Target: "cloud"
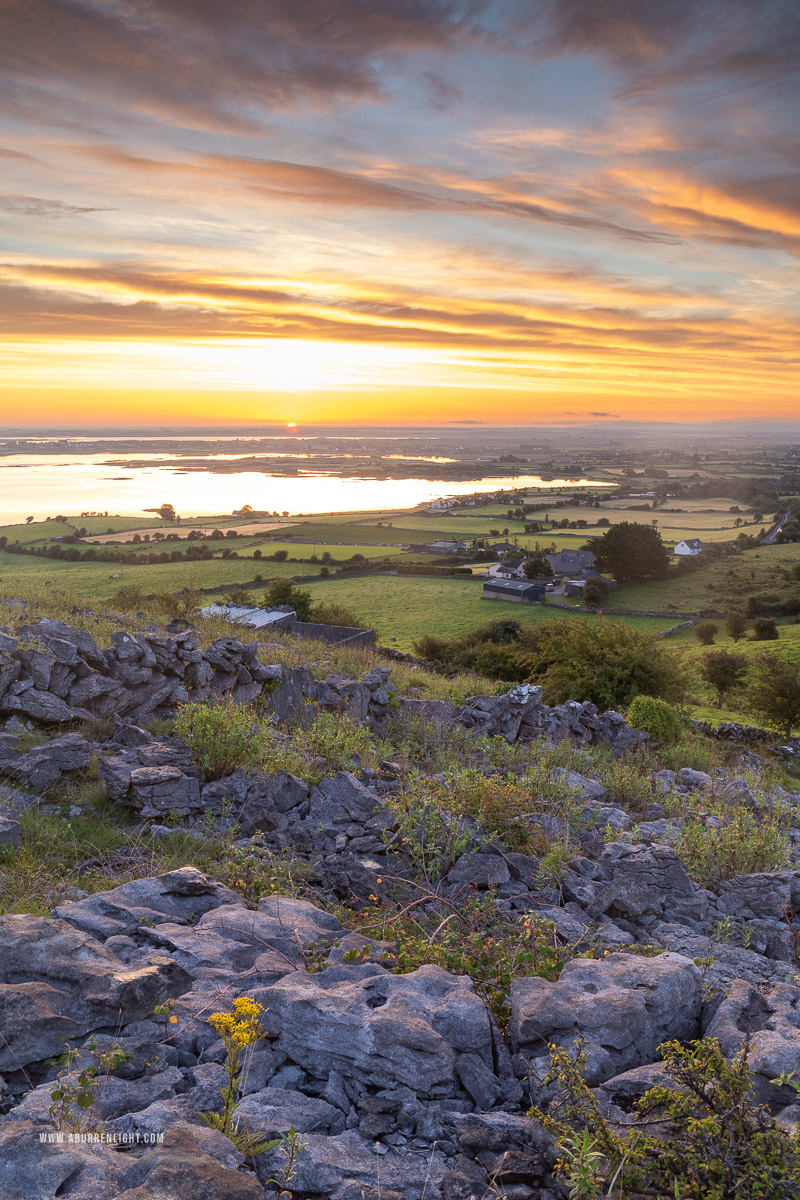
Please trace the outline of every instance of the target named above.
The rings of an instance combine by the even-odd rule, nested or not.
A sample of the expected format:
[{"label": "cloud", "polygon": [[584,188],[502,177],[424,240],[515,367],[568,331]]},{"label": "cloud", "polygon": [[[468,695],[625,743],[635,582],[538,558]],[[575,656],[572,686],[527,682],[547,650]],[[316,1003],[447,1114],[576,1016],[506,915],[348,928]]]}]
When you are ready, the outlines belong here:
[{"label": "cloud", "polygon": [[736,79],[739,85],[752,85],[774,91],[795,77],[800,40],[800,10],[794,0],[766,0],[754,6],[751,0],[661,0],[660,4],[631,0],[540,0],[535,6],[522,8],[516,15],[516,28],[527,33],[529,50],[541,58],[559,54],[603,56],[626,76],[625,90],[631,95],[658,92],[682,83],[701,84],[711,77]]},{"label": "cloud", "polygon": [[0,208],[12,213],[34,217],[43,217],[56,219],[96,212],[109,211],[101,208],[68,204],[60,201],[45,199],[40,197],[9,194],[0,196]]},{"label": "cloud", "polygon": [[20,162],[27,162],[34,163],[38,160],[29,154],[8,148],[0,147],[0,158],[12,160]]},{"label": "cloud", "polygon": [[270,108],[343,99],[379,99],[383,92],[380,63],[392,55],[452,46],[461,36],[470,37],[480,5],[452,0],[289,0],[241,0],[223,7],[215,0],[152,0],[146,5],[134,3],[76,5],[68,0],[27,0],[6,12],[0,50],[0,69],[21,88],[42,88],[49,93],[73,81],[98,100],[195,127],[199,118],[220,128],[244,130],[259,128]]}]

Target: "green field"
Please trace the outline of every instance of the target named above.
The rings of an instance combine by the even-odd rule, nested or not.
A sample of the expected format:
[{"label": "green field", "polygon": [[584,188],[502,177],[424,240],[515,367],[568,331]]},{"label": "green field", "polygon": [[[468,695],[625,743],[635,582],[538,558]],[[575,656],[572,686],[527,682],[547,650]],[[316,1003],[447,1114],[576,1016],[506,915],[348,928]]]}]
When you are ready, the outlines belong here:
[{"label": "green field", "polygon": [[396,638],[395,646],[402,650],[410,650],[413,641],[426,633],[451,638],[499,618],[511,618],[525,625],[534,625],[544,620],[625,620],[639,628],[659,631],[671,626],[669,620],[642,617],[628,618],[607,618],[563,612],[554,607],[482,600],[482,586],[478,580],[423,577],[375,576],[352,579],[335,578],[307,585],[316,603],[334,602],[346,606],[367,626],[375,628],[381,644],[389,644],[392,637]]},{"label": "green field", "polygon": [[762,546],[744,551],[732,557],[721,559],[693,572],[676,578],[621,587],[614,594],[615,606],[644,610],[675,608],[679,611],[698,611],[709,608],[725,611],[730,608],[744,608],[750,595],[781,590],[788,586],[800,589],[800,583],[790,584],[783,576],[800,563],[800,542],[784,545]]},{"label": "green field", "polygon": [[0,590],[11,595],[17,582],[26,586],[51,586],[69,591],[88,601],[108,598],[123,586],[137,586],[145,596],[163,591],[173,592],[186,588],[211,588],[228,584],[232,586],[253,580],[255,574],[260,574],[266,579],[302,575],[304,568],[311,574],[311,566],[317,572],[316,565],[265,562],[248,558],[136,565],[84,562],[72,563],[44,558],[0,553]]}]

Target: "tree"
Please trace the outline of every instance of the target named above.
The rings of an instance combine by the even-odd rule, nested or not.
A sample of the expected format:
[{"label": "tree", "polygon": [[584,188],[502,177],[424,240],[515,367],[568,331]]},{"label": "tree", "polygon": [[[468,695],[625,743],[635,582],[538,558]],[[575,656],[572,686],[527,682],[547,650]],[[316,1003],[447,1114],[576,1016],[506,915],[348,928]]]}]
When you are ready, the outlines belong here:
[{"label": "tree", "polygon": [[174,507],[171,503],[164,503],[159,506],[157,511],[164,521],[176,521],[176,513]]},{"label": "tree", "polygon": [[523,573],[527,579],[548,578],[553,578],[553,571],[551,566],[542,552],[536,552],[528,557],[523,564]]},{"label": "tree", "polygon": [[753,640],[777,640],[779,635],[776,623],[773,618],[764,617],[760,617],[753,621]]},{"label": "tree", "polygon": [[290,579],[274,579],[265,591],[264,602],[266,607],[273,608],[285,605],[290,606],[295,612],[299,621],[309,621],[312,607],[312,598],[309,592],[296,588]]},{"label": "tree", "polygon": [[26,525],[33,523],[34,519],[34,517],[29,515],[26,519]]},{"label": "tree", "polygon": [[698,641],[703,645],[709,645],[713,644],[715,636],[719,631],[718,625],[711,621],[703,621],[695,625],[693,632]]},{"label": "tree", "polygon": [[545,623],[532,631],[532,659],[536,664],[531,676],[532,682],[542,682],[548,703],[560,703],[574,699],[591,701],[603,710],[624,708],[639,694],[667,698],[679,697],[681,689],[681,670],[673,652],[654,634],[638,630],[624,622],[575,620]]},{"label": "tree", "polygon": [[793,730],[800,725],[800,662],[789,662],[770,654],[761,654],[755,663],[755,677],[749,690],[748,698],[752,709],[767,722],[780,728],[787,738],[791,736]]},{"label": "tree", "polygon": [[663,577],[669,564],[669,556],[659,531],[651,526],[633,522],[622,522],[613,526],[601,537],[591,539],[586,548],[594,553],[597,566],[601,571],[611,573],[619,582]]},{"label": "tree", "polygon": [[731,690],[741,684],[747,673],[748,661],[745,655],[731,651],[722,649],[705,653],[700,669],[701,678],[715,689],[717,694],[717,707],[722,708],[725,696]]},{"label": "tree", "polygon": [[728,633],[736,644],[743,637],[748,628],[749,623],[745,614],[740,611],[733,610],[727,613],[726,622],[726,628]]},{"label": "tree", "polygon": [[598,608],[602,607],[608,594],[608,586],[605,580],[601,578],[590,578],[585,584],[583,591],[583,604],[588,607]]}]

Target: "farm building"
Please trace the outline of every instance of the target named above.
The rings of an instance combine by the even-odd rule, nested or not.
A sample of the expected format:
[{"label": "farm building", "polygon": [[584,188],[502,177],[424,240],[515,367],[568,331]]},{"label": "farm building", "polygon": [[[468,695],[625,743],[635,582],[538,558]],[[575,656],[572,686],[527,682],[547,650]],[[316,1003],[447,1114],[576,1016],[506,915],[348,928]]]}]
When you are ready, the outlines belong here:
[{"label": "farm building", "polygon": [[544,601],[546,593],[545,585],[541,583],[493,578],[486,581],[483,585],[482,598],[493,600],[505,600],[520,603],[540,603]]},{"label": "farm building", "polygon": [[427,546],[429,552],[451,554],[466,553],[468,547],[463,543],[455,541],[441,540],[437,540]]},{"label": "farm building", "polygon": [[689,538],[678,542],[675,546],[673,553],[679,556],[698,556],[705,548],[706,544],[697,538]]},{"label": "farm building", "polygon": [[594,555],[589,551],[570,549],[563,549],[558,552],[544,556],[555,575],[577,574],[582,571],[592,569],[595,565]]}]

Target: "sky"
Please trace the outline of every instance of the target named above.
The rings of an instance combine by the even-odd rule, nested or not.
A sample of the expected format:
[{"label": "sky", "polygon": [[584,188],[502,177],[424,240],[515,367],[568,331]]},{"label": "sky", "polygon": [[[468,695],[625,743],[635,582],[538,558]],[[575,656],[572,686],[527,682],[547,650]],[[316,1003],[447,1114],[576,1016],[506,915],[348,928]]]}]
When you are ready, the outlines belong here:
[{"label": "sky", "polygon": [[140,0],[0,0],[0,425],[62,426],[292,422],[415,424],[460,421],[512,424],[630,420],[688,421],[800,417],[798,301],[800,234],[800,5],[794,0]]}]

